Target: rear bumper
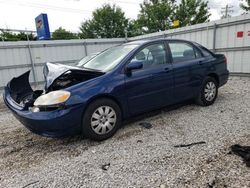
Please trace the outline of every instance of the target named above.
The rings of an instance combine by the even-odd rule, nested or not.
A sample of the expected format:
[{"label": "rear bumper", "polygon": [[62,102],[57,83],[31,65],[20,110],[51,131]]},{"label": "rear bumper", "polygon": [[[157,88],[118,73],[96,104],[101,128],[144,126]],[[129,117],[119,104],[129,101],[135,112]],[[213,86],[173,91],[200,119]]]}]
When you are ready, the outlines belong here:
[{"label": "rear bumper", "polygon": [[52,111],[42,112],[32,112],[28,110],[23,110],[22,107],[17,104],[11,97],[8,88],[5,88],[3,96],[4,101],[6,105],[12,112],[17,119],[27,128],[31,131],[35,133],[43,136],[52,137],[62,137],[70,135],[75,134],[81,130],[81,121],[83,110],[83,105],[76,105]]},{"label": "rear bumper", "polygon": [[228,81],[229,75],[229,71],[227,70],[226,72],[220,75],[219,80],[219,87],[221,87],[227,83]]}]

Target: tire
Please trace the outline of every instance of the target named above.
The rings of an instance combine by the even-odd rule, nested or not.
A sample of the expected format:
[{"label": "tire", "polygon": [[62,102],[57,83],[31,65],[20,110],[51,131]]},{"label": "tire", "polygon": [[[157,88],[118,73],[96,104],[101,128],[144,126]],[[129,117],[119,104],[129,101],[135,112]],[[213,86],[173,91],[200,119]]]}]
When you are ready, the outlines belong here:
[{"label": "tire", "polygon": [[212,77],[206,77],[204,81],[203,82],[201,90],[198,97],[196,99],[196,103],[201,106],[207,106],[212,105],[215,101],[217,97],[218,93],[218,82]]},{"label": "tire", "polygon": [[105,140],[113,136],[119,128],[121,126],[122,118],[120,107],[112,100],[104,98],[102,99],[98,99],[91,103],[87,108],[83,116],[82,125],[82,134],[83,136],[96,141],[100,141]]}]

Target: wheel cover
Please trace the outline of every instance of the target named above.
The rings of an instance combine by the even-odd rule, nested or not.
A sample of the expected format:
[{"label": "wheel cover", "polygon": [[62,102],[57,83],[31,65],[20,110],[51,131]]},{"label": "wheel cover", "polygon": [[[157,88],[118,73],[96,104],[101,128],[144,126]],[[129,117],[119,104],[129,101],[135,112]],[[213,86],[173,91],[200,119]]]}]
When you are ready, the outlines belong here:
[{"label": "wheel cover", "polygon": [[216,95],[217,90],[216,86],[214,82],[208,82],[205,87],[204,93],[205,97],[205,98],[207,101],[211,101],[214,100],[214,99]]},{"label": "wheel cover", "polygon": [[91,120],[91,127],[94,132],[99,135],[103,135],[106,134],[112,130],[113,130],[114,127],[116,123],[117,119],[115,110],[112,107],[108,106],[100,106],[100,107],[96,109],[92,115]]}]

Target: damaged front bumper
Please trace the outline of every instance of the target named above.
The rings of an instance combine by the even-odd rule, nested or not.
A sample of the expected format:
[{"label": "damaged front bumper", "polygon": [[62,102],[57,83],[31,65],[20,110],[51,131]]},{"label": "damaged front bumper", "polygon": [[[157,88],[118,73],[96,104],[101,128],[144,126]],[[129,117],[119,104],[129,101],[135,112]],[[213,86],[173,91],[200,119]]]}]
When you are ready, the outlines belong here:
[{"label": "damaged front bumper", "polygon": [[[27,106],[28,103],[21,103],[19,97],[20,93],[17,93],[14,87],[13,88],[14,84],[10,82],[4,90],[3,97],[4,101],[6,105],[12,112],[17,119],[26,127],[31,131],[35,133],[43,136],[52,137],[61,137],[66,136],[80,132],[81,128],[81,119],[83,111],[83,105],[71,105],[49,111],[34,112],[31,110],[31,106]],[[28,91],[31,95],[33,91],[30,86],[21,92],[23,94]],[[28,77],[28,75],[25,76]]]},{"label": "damaged front bumper", "polygon": [[43,136],[52,137],[61,137],[66,136],[80,132],[81,128],[81,122],[82,106],[78,105],[52,111],[44,112],[33,112],[29,110],[24,110],[24,108],[15,102],[11,97],[7,87],[6,87],[3,95],[4,101],[7,106],[13,113],[16,118],[26,127],[31,131],[35,133]]}]

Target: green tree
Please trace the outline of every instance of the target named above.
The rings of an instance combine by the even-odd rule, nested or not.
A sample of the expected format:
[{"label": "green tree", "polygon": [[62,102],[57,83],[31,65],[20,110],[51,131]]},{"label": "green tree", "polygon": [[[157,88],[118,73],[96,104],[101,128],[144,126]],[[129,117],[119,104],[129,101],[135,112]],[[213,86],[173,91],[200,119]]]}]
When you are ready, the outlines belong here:
[{"label": "green tree", "polygon": [[196,0],[181,0],[181,3],[177,6],[174,18],[175,20],[179,20],[180,22],[180,27],[192,25],[201,23],[208,22],[209,20],[210,15],[208,5],[208,1]]},{"label": "green tree", "polygon": [[144,2],[140,5],[141,7],[140,13],[138,16],[138,26],[144,34],[145,33],[149,33],[167,30],[171,27],[171,23],[174,11],[175,11],[176,7],[176,1],[174,0],[144,0]]},{"label": "green tree", "polygon": [[180,27],[185,26],[201,23],[208,22],[210,15],[207,1],[199,0],[181,0],[179,3],[175,0],[144,0],[141,6],[140,14],[138,16],[137,25],[133,27],[138,27],[137,30],[141,30],[142,33],[150,33],[154,32],[163,31],[172,28],[172,25],[175,20],[179,20],[180,24]]},{"label": "green tree", "polygon": [[125,35],[124,30],[128,27],[128,23],[129,21],[125,16],[124,12],[118,7],[114,5],[105,4],[100,8],[95,10],[92,14],[92,19],[86,21],[82,23],[81,23],[79,36],[82,38],[109,38],[124,37]]},{"label": "green tree", "polygon": [[27,37],[28,34],[29,40],[37,40],[36,39],[36,38],[32,33],[26,34],[27,33],[21,32],[16,33],[9,31],[0,30],[0,40],[7,41],[26,41],[28,40]]},{"label": "green tree", "polygon": [[128,37],[132,37],[142,35],[144,34],[143,30],[140,26],[137,20],[130,20],[127,28],[128,36]]},{"label": "green tree", "polygon": [[63,40],[76,39],[78,38],[77,34],[75,34],[62,28],[63,27],[60,27],[54,31],[52,35],[52,39],[55,40]]},{"label": "green tree", "polygon": [[244,11],[249,12],[250,12],[250,0],[244,0],[246,1],[246,5],[242,3],[241,2],[240,6]]}]

